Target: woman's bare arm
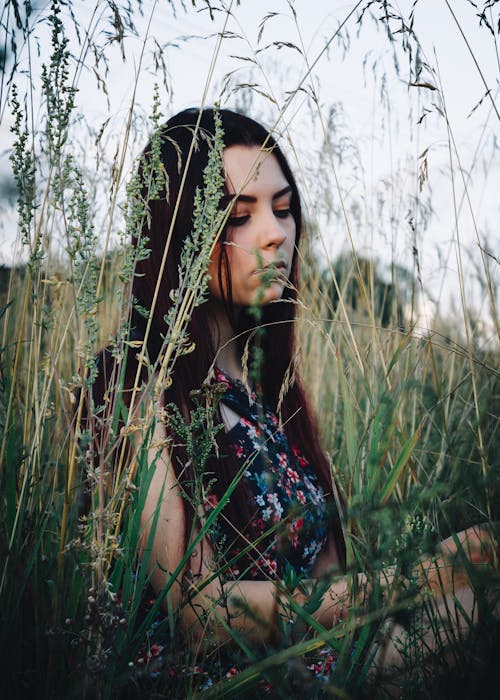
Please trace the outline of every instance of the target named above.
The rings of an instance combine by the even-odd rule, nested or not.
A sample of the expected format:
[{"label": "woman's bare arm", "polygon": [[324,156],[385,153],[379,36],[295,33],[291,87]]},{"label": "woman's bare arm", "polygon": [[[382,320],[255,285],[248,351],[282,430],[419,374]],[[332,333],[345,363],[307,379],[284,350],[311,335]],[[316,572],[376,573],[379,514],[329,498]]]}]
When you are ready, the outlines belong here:
[{"label": "woman's bare arm", "polygon": [[[167,446],[164,426],[158,420],[148,451],[148,463],[155,466],[141,516],[141,526],[140,555],[147,559],[151,575],[151,584],[157,593],[164,589],[170,579],[172,574],[179,566],[185,554],[185,518],[181,491],[170,458],[170,452]],[[172,609],[178,609],[182,599],[181,586],[182,570],[168,592]],[[146,551],[153,526],[154,532],[150,551]]]},{"label": "woman's bare arm", "polygon": [[[194,548],[188,561],[169,590],[164,606],[179,610],[183,626],[195,639],[199,639],[210,630],[210,636],[222,639],[230,636],[225,625],[241,630],[256,638],[266,638],[270,632],[270,625],[276,606],[274,594],[275,586],[272,581],[237,581],[222,584],[219,577],[212,576],[216,565],[208,538],[203,538]],[[141,555],[146,557],[151,571],[151,584],[158,595],[170,581],[172,573],[179,567],[186,553],[184,501],[171,461],[164,426],[158,421],[148,452],[148,462],[155,467],[141,517]],[[149,553],[145,550],[154,526],[154,534]]]},{"label": "woman's bare arm", "polygon": [[[184,628],[198,641],[209,632],[209,637],[221,640],[231,637],[229,628],[242,631],[254,638],[266,639],[273,630],[277,613],[285,608],[288,593],[278,590],[274,581],[256,581],[244,580],[222,583],[220,578],[214,575],[217,565],[209,541],[205,538],[194,547],[189,560],[169,590],[171,608],[179,610]],[[172,573],[178,568],[186,552],[184,503],[182,493],[173,469],[166,444],[164,426],[158,422],[149,451],[150,462],[155,463],[154,474],[150,485],[141,519],[143,530],[142,542],[145,548],[158,509],[157,522],[149,558],[152,588],[158,593],[167,585]],[[437,599],[467,585],[456,573],[453,557],[459,558],[459,552],[454,538],[449,538],[442,543],[437,557],[423,559],[419,566],[423,588],[428,590]],[[331,627],[347,615],[351,601],[348,578],[338,575],[330,585],[314,617],[325,627]],[[457,536],[469,560],[473,562],[491,558],[485,542],[491,542],[485,531],[472,528]],[[330,537],[326,549],[320,556],[312,573],[314,577],[325,575],[330,568],[333,572],[338,562],[334,541]],[[391,588],[393,583],[393,572],[383,572],[382,585]],[[358,577],[359,596],[366,595],[366,579],[361,573]],[[296,603],[303,604],[306,600],[305,593],[298,591],[293,594]]]},{"label": "woman's bare arm", "polygon": [[[222,583],[220,577],[214,576],[217,566],[211,545],[206,537],[196,544],[187,562],[170,588],[163,605],[179,611],[183,627],[198,641],[205,635],[220,640],[231,638],[229,628],[241,631],[253,638],[266,640],[275,628],[276,617],[282,606],[283,598],[273,581],[237,580]],[[142,538],[141,554],[147,558],[154,590],[159,594],[169,582],[172,574],[179,566],[186,552],[184,501],[171,461],[164,426],[158,421],[148,452],[148,459],[154,470],[141,518]],[[315,615],[320,622],[330,626],[345,614],[347,584],[344,577],[332,584],[324,603]],[[330,537],[325,551],[319,556],[314,575],[319,576],[338,562],[334,541]],[[156,524],[150,551],[145,551],[156,519]]]}]

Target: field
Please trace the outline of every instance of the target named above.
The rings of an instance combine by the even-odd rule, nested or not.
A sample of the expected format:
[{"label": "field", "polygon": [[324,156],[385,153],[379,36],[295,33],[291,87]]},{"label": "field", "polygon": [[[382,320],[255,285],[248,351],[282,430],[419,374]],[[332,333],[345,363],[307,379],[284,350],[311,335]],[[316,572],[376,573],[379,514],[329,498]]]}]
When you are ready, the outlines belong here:
[{"label": "field", "polygon": [[[498,244],[490,230],[499,206],[489,207],[487,193],[498,189],[496,94],[477,64],[478,99],[471,107],[483,167],[463,166],[437,66],[421,52],[413,3],[402,12],[388,1],[346,3],[323,49],[317,54],[300,43],[300,23],[293,3],[275,3],[296,27],[296,45],[268,28],[277,18],[271,11],[259,18],[261,49],[238,57],[256,73],[217,73],[217,59],[234,38],[230,20],[238,15],[239,3],[163,2],[163,13],[205,12],[206,36],[214,39],[205,93],[198,96],[198,104],[219,100],[276,127],[297,174],[305,205],[305,241],[300,251],[302,279],[297,325],[301,374],[314,405],[338,489],[347,541],[347,570],[353,602],[356,598],[356,572],[364,571],[372,585],[363,607],[353,603],[348,617],[328,630],[310,620],[326,581],[318,584],[308,604],[281,618],[279,636],[267,645],[253,644],[234,631],[234,643],[187,650],[173,609],[155,624],[162,599],[143,609],[148,563],[138,561],[139,520],[151,471],[145,449],[158,416],[153,401],[174,370],[176,359],[190,349],[185,330],[190,308],[203,302],[204,281],[193,257],[173,310],[162,369],[145,366],[150,378],[140,420],[133,419],[121,401],[84,411],[96,375],[98,351],[108,345],[117,359],[142,348],[128,337],[132,279],[137,258],[149,252],[130,243],[148,215],[137,170],[140,149],[169,113],[169,71],[153,29],[157,3],[98,3],[92,15],[75,1],[33,7],[32,15],[16,0],[7,3],[0,18],[6,36],[0,97],[0,116],[12,131],[12,188],[4,187],[5,234],[11,236],[13,255],[0,269],[0,615],[2,697],[90,698],[307,697],[489,698],[499,684],[498,565],[475,567],[463,557],[462,570],[477,598],[476,618],[459,626],[439,620],[419,586],[418,562],[449,534],[485,522],[497,539],[500,503],[500,331],[498,319]],[[351,55],[357,30],[367,63],[370,52],[362,37],[368,26],[379,28],[394,58],[394,79],[409,95],[402,109],[388,99],[384,69],[374,61],[372,68],[381,120],[397,142],[396,121],[407,118],[415,141],[414,158],[369,181],[360,148],[339,103],[325,102],[313,69],[322,56]],[[121,65],[130,67],[135,90],[128,104],[99,125],[87,121],[79,82],[92,80],[104,103]],[[183,429],[201,473],[213,436],[212,409],[204,407]],[[464,4],[487,42],[498,43],[498,1]],[[288,52],[300,56],[302,75],[280,96],[266,80],[274,72],[286,82],[279,63]],[[373,653],[393,633],[405,664],[395,673],[377,668]],[[448,164],[441,174],[420,131],[432,119]],[[447,257],[435,252],[428,234],[445,199],[439,225],[452,233]],[[201,252],[209,250],[216,231],[201,220],[193,223]],[[397,571],[397,586],[385,592],[378,583],[387,566]],[[389,160],[387,140],[372,132],[368,146]],[[146,84],[155,75],[146,107],[134,97],[143,77]],[[303,127],[312,121],[317,142],[301,152]],[[324,664],[323,682],[313,678],[307,666]],[[98,457],[90,449],[95,430],[102,435]],[[160,165],[145,174],[153,184],[162,178]],[[129,39],[145,50],[128,58]],[[14,193],[16,215],[9,209],[8,192]],[[433,255],[439,272],[426,275]],[[117,70],[112,53],[124,54]],[[448,4],[450,25],[459,21]],[[464,35],[463,53],[472,51]]]}]

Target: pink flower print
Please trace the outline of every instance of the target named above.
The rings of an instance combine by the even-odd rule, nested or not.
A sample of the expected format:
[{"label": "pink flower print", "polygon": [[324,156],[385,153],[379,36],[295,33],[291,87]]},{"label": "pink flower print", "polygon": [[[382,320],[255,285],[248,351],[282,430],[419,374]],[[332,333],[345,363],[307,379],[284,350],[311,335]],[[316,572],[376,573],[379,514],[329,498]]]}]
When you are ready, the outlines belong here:
[{"label": "pink flower print", "polygon": [[264,517],[259,517],[257,518],[256,518],[254,526],[257,534],[261,534],[266,528],[265,522],[263,518]]},{"label": "pink flower print", "polygon": [[205,501],[205,507],[214,509],[218,506],[219,501],[218,497],[214,494],[210,494],[206,496]]},{"label": "pink flower print", "polygon": [[329,672],[336,659],[333,654],[328,654],[325,660],[325,673]]},{"label": "pink flower print", "polygon": [[162,652],[164,647],[161,645],[157,644],[153,644],[150,649],[148,653],[148,657],[158,657],[161,653]]},{"label": "pink flower print", "polygon": [[338,656],[334,653],[329,652],[325,652],[322,650],[319,654],[324,658],[323,662],[319,662],[313,663],[306,667],[311,671],[317,676],[327,678],[325,677],[329,676],[335,664]]},{"label": "pink flower print", "polygon": [[300,478],[298,472],[293,469],[289,466],[286,470],[286,473],[288,477],[291,481],[293,483],[298,483]]},{"label": "pink flower print", "polygon": [[295,445],[291,447],[294,454],[298,461],[299,465],[303,468],[307,466],[307,462],[296,446]]},{"label": "pink flower print", "polygon": [[290,527],[291,531],[291,532],[295,533],[299,532],[302,528],[304,523],[303,518],[298,518],[294,520],[293,520]]},{"label": "pink flower print", "polygon": [[282,452],[277,454],[279,465],[282,469],[286,469],[288,464],[288,461],[286,453]]},{"label": "pink flower print", "polygon": [[307,665],[307,669],[313,672],[316,676],[320,674],[322,670],[322,668],[321,664],[317,663],[313,663],[308,666]]},{"label": "pink flower print", "polygon": [[241,425],[242,425],[248,428],[251,427],[252,427],[252,423],[247,419],[243,417],[241,417],[240,420]]},{"label": "pink flower print", "polygon": [[296,492],[296,497],[298,501],[302,504],[305,504],[306,502],[306,498],[304,492],[300,489],[299,488]]},{"label": "pink flower print", "polygon": [[237,458],[241,458],[243,456],[244,452],[243,448],[241,445],[237,445],[233,444],[232,447],[232,448],[234,451]]},{"label": "pink flower print", "polygon": [[230,386],[230,382],[226,376],[217,368],[216,367],[215,373],[215,377],[217,382],[223,384],[225,387],[229,388]]},{"label": "pink flower print", "polygon": [[264,568],[268,570],[269,574],[272,576],[276,576],[277,572],[277,561],[265,555],[263,558],[263,564]]}]

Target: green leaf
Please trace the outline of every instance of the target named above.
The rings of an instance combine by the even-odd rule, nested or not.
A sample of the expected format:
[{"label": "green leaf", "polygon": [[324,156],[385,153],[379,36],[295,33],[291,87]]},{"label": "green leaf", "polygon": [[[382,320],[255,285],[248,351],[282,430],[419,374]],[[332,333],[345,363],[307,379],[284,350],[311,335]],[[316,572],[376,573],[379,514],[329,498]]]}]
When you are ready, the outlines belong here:
[{"label": "green leaf", "polygon": [[381,498],[382,503],[386,504],[388,500],[393,492],[405,466],[406,466],[420,437],[422,424],[421,423],[413,435],[406,441],[398,458],[392,470],[382,491]]}]

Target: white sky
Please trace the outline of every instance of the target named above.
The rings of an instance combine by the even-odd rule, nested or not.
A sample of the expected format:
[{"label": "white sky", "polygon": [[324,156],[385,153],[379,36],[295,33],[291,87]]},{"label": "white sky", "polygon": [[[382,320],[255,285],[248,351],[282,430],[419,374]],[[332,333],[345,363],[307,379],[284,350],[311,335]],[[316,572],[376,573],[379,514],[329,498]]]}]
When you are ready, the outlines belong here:
[{"label": "white sky", "polygon": [[[454,200],[460,208],[459,234],[466,250],[478,257],[474,221],[462,200],[464,189],[455,161],[455,196],[451,184],[447,135],[444,120],[432,111],[419,128],[415,125],[424,108],[438,102],[437,93],[408,86],[407,58],[398,47],[401,77],[395,76],[390,45],[381,28],[366,16],[358,37],[357,13],[345,24],[351,40],[346,52],[335,40],[311,72],[324,119],[333,104],[342,105],[343,120],[334,136],[335,145],[342,145],[342,158],[337,155],[334,160],[356,247],[387,262],[393,259],[411,268],[413,243],[417,242],[426,290],[435,297],[448,304],[457,294],[457,268],[452,240],[455,236]],[[139,36],[126,39],[127,62],[123,64],[118,47],[108,47],[109,66],[108,85],[110,108],[91,71],[81,73],[78,82],[77,110],[95,130],[109,118],[104,134],[109,159],[122,138],[143,45],[145,50],[136,90],[136,114],[149,114],[154,83],[162,80],[151,64],[154,44],[172,44],[163,51],[168,73],[169,96],[162,90],[166,116],[188,106],[199,105],[206,84],[209,67],[225,16],[218,12],[212,22],[206,11],[195,11],[188,0],[186,14],[177,0],[176,18],[168,1],[144,1],[144,17],[135,16]],[[480,74],[444,0],[420,0],[416,3],[414,26],[424,52],[424,58],[439,75],[455,142],[463,169],[471,175],[470,196],[476,226],[482,239],[488,232],[490,252],[500,255],[499,218],[500,165],[492,144],[499,135],[499,122],[487,98],[470,117],[466,117],[486,92]],[[208,92],[208,103],[219,97],[225,74],[235,69],[234,82],[256,81],[282,105],[288,91],[294,90],[308,70],[302,55],[292,48],[273,49],[258,56],[261,67],[249,75],[250,62],[235,59],[234,55],[255,58],[255,50],[278,40],[303,45],[309,63],[320,55],[326,42],[357,3],[338,0],[295,0],[299,34],[286,0],[242,0],[234,9],[226,29],[244,36],[244,40],[224,40]],[[318,114],[300,93],[284,116],[299,158],[294,167],[305,184],[306,203],[311,217],[319,213],[319,221],[331,257],[348,247],[347,228],[339,218],[328,221],[323,214],[325,187],[320,167],[325,164],[321,149],[322,131]],[[467,0],[449,0],[488,85],[498,97],[498,51],[491,33],[480,26],[474,9]],[[430,184],[435,213],[426,229],[417,222],[418,239],[414,242],[407,221],[409,196],[417,194],[416,176],[417,156],[429,147],[429,183],[425,183],[421,196],[428,197]],[[0,233],[0,262],[12,263],[17,256],[14,218],[4,211],[4,226]],[[257,95],[249,108],[252,115],[270,123],[278,110]],[[96,3],[83,0],[72,4],[81,25],[87,25]],[[140,122],[128,149],[128,162],[138,155],[147,135]],[[93,161],[92,141],[83,125],[72,133],[84,143],[90,169]],[[41,55],[36,64],[46,61],[50,42],[40,23]],[[260,21],[270,11],[282,13],[268,20],[260,45],[256,44]],[[0,142],[9,148],[8,114],[0,126]],[[414,2],[392,2],[407,17]],[[0,153],[0,175],[8,171],[8,158]],[[421,78],[436,83],[438,76],[427,73]],[[477,306],[481,301],[477,288],[471,287]],[[337,207],[339,202],[334,186],[329,182]],[[385,198],[385,212],[380,212],[378,202]],[[385,71],[386,101],[381,97]],[[498,20],[498,10],[490,17],[494,26]],[[105,2],[98,2],[99,12],[105,12]],[[179,42],[186,35],[202,37]],[[355,148],[358,152],[360,167],[356,167]],[[153,13],[148,37],[147,23]]]}]

